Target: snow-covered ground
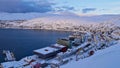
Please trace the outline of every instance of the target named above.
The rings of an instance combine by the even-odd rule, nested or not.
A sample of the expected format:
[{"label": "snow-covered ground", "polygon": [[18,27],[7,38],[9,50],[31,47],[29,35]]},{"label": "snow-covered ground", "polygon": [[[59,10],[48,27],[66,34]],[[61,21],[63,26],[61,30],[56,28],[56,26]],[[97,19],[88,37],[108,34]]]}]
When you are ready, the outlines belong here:
[{"label": "snow-covered ground", "polygon": [[119,43],[108,48],[101,50],[97,51],[93,56],[83,59],[80,59],[79,61],[71,60],[73,61],[67,64],[62,66],[61,68],[120,68],[120,40]]}]

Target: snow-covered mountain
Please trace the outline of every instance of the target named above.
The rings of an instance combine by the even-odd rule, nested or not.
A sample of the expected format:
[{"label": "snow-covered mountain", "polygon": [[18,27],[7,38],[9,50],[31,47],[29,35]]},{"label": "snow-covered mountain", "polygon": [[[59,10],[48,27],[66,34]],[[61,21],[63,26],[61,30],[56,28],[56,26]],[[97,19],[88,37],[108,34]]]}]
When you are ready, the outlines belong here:
[{"label": "snow-covered mountain", "polygon": [[39,13],[0,13],[0,20],[28,20],[36,18],[44,17],[45,16],[49,16],[54,15],[56,14],[52,14],[46,13],[47,14]]},{"label": "snow-covered mountain", "polygon": [[108,23],[118,24],[117,25],[119,24],[120,26],[120,20],[119,22],[120,18],[120,15],[106,15],[92,16],[85,16],[71,15],[53,15],[51,16],[47,16],[43,17],[30,20],[24,22],[19,25],[22,26],[24,28],[40,29],[51,29],[56,30],[60,29],[60,30],[62,29],[63,30],[67,29],[65,30],[73,30],[80,27],[80,25],[86,25],[91,24],[89,25],[93,24]]},{"label": "snow-covered mountain", "polygon": [[[3,13],[1,14],[0,15],[0,20],[8,20],[7,22],[7,26],[5,23],[5,26],[2,22],[2,24],[0,24],[3,28],[4,26],[6,27],[11,28],[18,27],[16,28],[36,29],[45,29],[56,30],[60,29],[59,30],[63,29],[61,30],[72,30],[80,27],[80,25],[96,24],[101,23],[113,23],[119,25],[120,25],[120,15],[102,15],[86,16],[81,16],[71,13],[56,13],[52,14],[48,13],[44,14],[40,13],[11,13],[13,14],[7,13]],[[19,23],[15,21],[16,22],[14,23],[15,22],[11,23],[10,24],[11,25],[13,26],[9,26],[9,22],[9,20],[24,20],[23,22]]]}]

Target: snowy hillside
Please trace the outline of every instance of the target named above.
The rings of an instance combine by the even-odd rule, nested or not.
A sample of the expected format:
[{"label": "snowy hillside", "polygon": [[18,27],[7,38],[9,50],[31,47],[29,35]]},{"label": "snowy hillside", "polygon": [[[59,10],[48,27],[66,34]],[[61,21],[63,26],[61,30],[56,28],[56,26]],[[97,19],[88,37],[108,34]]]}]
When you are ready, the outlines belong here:
[{"label": "snowy hillside", "polygon": [[[38,13],[11,13],[13,14],[7,13],[1,13],[0,16],[0,27],[3,28],[15,28],[30,29],[41,29],[56,30],[66,30],[70,31],[69,30],[73,31],[80,28],[82,26],[80,25],[88,26],[88,24],[98,24],[99,26],[99,23],[110,23],[117,24],[117,26],[119,25],[120,27],[120,15],[102,15],[86,16],[79,16],[75,14],[69,13],[56,13],[52,14],[48,13],[44,14]],[[7,20],[7,22],[5,21],[2,20]],[[22,22],[19,23],[19,21],[22,21]],[[11,21],[12,19],[12,23],[10,23]],[[18,21],[14,21],[14,20],[18,20]]]},{"label": "snowy hillside", "polygon": [[50,16],[47,16],[43,17],[30,20],[24,22],[19,25],[24,28],[35,29],[48,29],[52,30],[50,29],[55,30],[75,30],[75,29],[80,27],[82,25],[94,24],[107,23],[111,23],[115,24],[120,25],[120,21],[118,20],[120,20],[120,16],[118,15],[106,15],[92,16],[84,16],[70,15],[54,15]]},{"label": "snowy hillside", "polygon": [[68,29],[66,28],[71,29],[75,26],[77,26],[81,24],[79,23],[80,21],[82,25],[82,23],[87,21],[81,20],[80,19],[76,17],[62,16],[49,16],[47,17],[39,18],[31,20],[29,20],[20,24],[20,26],[23,26],[24,28],[28,27],[26,28],[31,28],[35,29],[33,28],[38,29],[51,29],[55,30],[62,29]]},{"label": "snowy hillside", "polygon": [[101,50],[96,52],[93,56],[83,59],[80,60],[76,62],[74,59],[72,62],[71,62],[61,67],[62,68],[120,68],[120,63],[119,65],[120,61],[120,40],[119,43],[106,49]]},{"label": "snowy hillside", "polygon": [[28,20],[41,17],[54,15],[56,14],[50,14],[36,13],[0,13],[0,20]]}]

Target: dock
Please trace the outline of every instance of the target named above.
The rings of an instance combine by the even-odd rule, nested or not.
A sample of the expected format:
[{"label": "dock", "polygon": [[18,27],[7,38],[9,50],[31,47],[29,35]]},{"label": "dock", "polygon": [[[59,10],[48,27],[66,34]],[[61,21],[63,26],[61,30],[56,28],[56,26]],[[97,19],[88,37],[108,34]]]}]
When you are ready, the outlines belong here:
[{"label": "dock", "polygon": [[13,52],[12,52],[8,50],[3,50],[3,54],[5,54],[6,58],[5,57],[5,61],[15,61],[15,58]]}]

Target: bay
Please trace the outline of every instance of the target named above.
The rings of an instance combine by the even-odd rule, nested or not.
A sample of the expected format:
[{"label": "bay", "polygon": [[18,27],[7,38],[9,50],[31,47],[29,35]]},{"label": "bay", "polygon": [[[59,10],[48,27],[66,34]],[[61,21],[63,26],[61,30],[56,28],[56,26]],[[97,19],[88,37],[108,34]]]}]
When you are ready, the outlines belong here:
[{"label": "bay", "polygon": [[29,56],[33,54],[33,50],[42,48],[47,46],[51,46],[49,45],[56,43],[56,40],[59,38],[61,38],[69,36],[71,33],[72,32],[57,31],[40,30],[35,30],[19,29],[0,29],[0,62],[3,62],[4,61],[4,57],[2,53],[3,50],[8,50],[13,51],[17,60],[19,60],[27,56]]}]

